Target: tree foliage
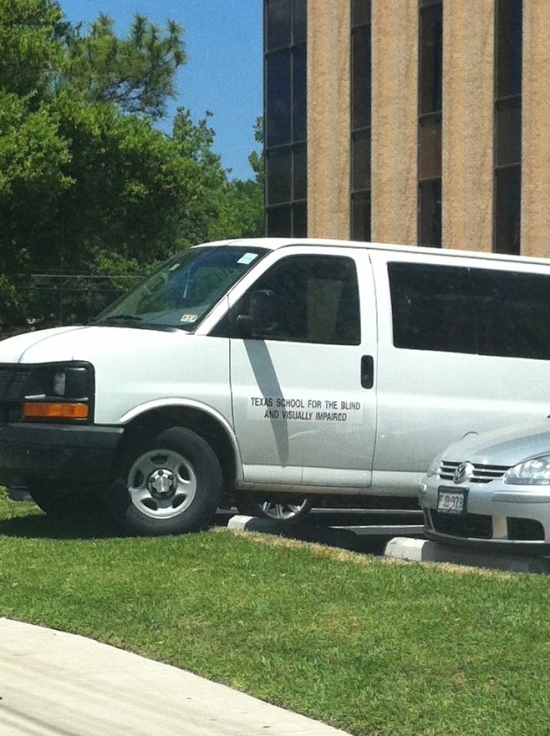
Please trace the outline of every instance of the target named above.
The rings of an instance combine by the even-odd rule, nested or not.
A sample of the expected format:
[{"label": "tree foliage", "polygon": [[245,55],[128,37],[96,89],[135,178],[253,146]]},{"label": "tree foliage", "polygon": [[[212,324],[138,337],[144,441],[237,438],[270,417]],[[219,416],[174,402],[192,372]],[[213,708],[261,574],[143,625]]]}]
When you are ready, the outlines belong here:
[{"label": "tree foliage", "polygon": [[65,37],[68,61],[67,70],[68,79],[82,91],[89,102],[112,102],[126,113],[140,113],[155,119],[166,116],[166,100],[175,97],[174,73],[187,59],[182,37],[183,28],[173,21],[169,21],[165,32],[141,14],[136,14],[131,26],[128,38],[120,38],[114,33],[114,21],[103,13],[91,25],[89,32],[83,36],[81,24],[69,29]]},{"label": "tree foliage", "polygon": [[[213,150],[215,133],[210,126],[210,112],[195,124],[189,110],[178,108],[170,136],[154,125],[166,112],[166,101],[175,96],[175,72],[186,60],[182,27],[171,21],[162,29],[142,15],[136,15],[126,38],[117,37],[112,20],[103,14],[88,27],[67,23],[59,3],[52,0],[0,0],[0,253],[0,326],[32,315],[43,324],[59,319],[59,287],[52,291],[48,300],[46,272],[58,279],[77,272],[95,279],[108,272],[120,275],[119,284],[184,246],[215,238],[263,233],[263,185],[258,168],[255,181],[232,181]],[[93,290],[77,289],[63,318],[83,319],[92,311]]]},{"label": "tree foliage", "polygon": [[63,62],[63,49],[62,38],[69,28],[63,21],[63,14],[58,4],[49,0],[0,0],[0,89],[23,97],[30,96],[38,105],[47,93]]}]

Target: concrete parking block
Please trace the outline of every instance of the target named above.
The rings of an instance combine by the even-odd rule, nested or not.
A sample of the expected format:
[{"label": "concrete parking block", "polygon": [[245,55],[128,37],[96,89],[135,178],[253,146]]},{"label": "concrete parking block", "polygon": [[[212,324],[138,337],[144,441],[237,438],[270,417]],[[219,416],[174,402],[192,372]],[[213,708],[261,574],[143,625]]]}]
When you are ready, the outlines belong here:
[{"label": "concrete parking block", "polygon": [[243,515],[235,515],[230,518],[227,524],[227,528],[231,530],[245,531],[253,531],[271,534],[277,534],[282,529],[282,525],[275,520],[265,519]]},{"label": "concrete parking block", "polygon": [[384,554],[388,557],[418,562],[443,562],[474,567],[503,570],[512,572],[535,573],[550,573],[550,559],[544,557],[504,554],[496,550],[492,551],[477,550],[450,546],[423,539],[414,539],[406,537],[397,537],[392,539],[387,543]]}]

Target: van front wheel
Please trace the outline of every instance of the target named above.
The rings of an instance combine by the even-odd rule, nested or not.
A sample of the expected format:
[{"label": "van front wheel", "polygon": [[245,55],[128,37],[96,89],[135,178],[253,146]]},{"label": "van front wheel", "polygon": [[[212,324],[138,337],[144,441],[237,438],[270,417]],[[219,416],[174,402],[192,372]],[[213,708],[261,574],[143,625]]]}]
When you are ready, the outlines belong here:
[{"label": "van front wheel", "polygon": [[118,464],[115,480],[106,497],[107,508],[117,523],[132,533],[151,535],[181,534],[196,531],[209,525],[213,520],[220,498],[222,483],[222,476],[219,461],[208,443],[193,431],[179,427],[173,427],[127,451]]}]

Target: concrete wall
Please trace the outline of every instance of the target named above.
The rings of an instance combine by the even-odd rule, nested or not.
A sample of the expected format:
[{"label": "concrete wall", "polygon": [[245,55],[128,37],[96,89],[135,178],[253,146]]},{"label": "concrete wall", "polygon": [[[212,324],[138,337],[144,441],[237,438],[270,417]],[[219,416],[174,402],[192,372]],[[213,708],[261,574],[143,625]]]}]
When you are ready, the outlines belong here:
[{"label": "concrete wall", "polygon": [[373,241],[412,244],[417,243],[417,156],[418,100],[418,0],[372,0],[372,9],[372,216],[371,228]]},{"label": "concrete wall", "polygon": [[444,65],[443,84],[443,110],[442,191],[443,213],[442,217],[443,247],[491,252],[493,223],[493,130],[494,108],[494,0],[461,0],[444,3],[443,38]]},{"label": "concrete wall", "polygon": [[350,26],[350,0],[308,0],[307,66],[308,108],[308,237],[350,238]]},{"label": "concrete wall", "polygon": [[[494,128],[494,0],[444,0],[444,44],[442,169],[443,189],[443,248],[491,251],[493,236]],[[413,244],[417,243],[418,175],[418,0],[372,0],[372,240]],[[308,235],[315,237],[350,238],[350,0],[308,0]],[[522,179],[521,238],[522,255],[550,256],[550,56],[550,0],[523,0]]]},{"label": "concrete wall", "polygon": [[521,241],[522,255],[550,256],[550,48],[550,3],[546,0],[523,0],[523,60],[522,83],[522,177],[521,226]]}]

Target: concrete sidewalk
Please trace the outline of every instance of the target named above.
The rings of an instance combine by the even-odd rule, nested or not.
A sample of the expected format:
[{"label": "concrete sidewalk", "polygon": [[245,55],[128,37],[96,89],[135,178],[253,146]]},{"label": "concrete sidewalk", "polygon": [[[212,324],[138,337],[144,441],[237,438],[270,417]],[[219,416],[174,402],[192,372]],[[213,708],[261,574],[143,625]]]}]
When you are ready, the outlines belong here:
[{"label": "concrete sidewalk", "polygon": [[176,668],[79,636],[0,618],[0,735],[5,736],[158,736],[306,736],[346,736],[344,732],[269,704]]}]

